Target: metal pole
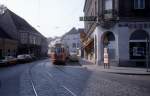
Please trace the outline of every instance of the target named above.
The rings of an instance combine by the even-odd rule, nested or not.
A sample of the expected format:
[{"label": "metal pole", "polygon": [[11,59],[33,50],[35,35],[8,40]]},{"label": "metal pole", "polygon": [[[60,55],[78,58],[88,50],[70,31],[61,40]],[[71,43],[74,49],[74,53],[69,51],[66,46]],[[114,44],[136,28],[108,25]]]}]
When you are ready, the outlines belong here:
[{"label": "metal pole", "polygon": [[149,50],[150,52],[149,47],[149,36],[148,39],[148,56],[147,60],[148,58],[147,63],[147,72],[149,72]]},{"label": "metal pole", "polygon": [[149,60],[149,38],[147,38],[146,41],[146,70],[148,73],[149,69],[149,65],[148,67],[149,63],[148,65],[149,61],[148,58]]}]

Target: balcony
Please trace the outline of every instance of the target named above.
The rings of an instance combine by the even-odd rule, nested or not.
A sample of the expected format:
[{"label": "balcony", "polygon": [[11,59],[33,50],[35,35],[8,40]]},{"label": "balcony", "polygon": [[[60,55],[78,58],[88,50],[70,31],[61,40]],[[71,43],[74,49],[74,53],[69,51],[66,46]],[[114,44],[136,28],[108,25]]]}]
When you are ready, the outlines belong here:
[{"label": "balcony", "polygon": [[106,20],[116,20],[117,16],[117,11],[113,9],[108,9],[110,10],[104,10],[103,14],[103,18]]},{"label": "balcony", "polygon": [[107,10],[105,10],[104,9],[103,14],[101,14],[98,18],[98,24],[104,28],[108,29],[114,26],[118,20],[118,14],[116,13],[119,13],[115,10],[111,9]]}]

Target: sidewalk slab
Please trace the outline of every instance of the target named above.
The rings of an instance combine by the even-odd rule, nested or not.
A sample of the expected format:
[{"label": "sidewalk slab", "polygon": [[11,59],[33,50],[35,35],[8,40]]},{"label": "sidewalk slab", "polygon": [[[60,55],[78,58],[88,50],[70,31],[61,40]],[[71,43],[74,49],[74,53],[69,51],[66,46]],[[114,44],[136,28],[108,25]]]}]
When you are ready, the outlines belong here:
[{"label": "sidewalk slab", "polygon": [[[110,69],[104,69],[104,66],[94,65],[90,65],[92,64],[88,65],[85,64],[83,65],[82,66],[87,68],[93,70],[104,72],[113,73],[117,74],[132,75],[150,75],[150,72],[148,72],[147,72],[146,68],[140,68],[126,67],[120,67],[110,66]],[[150,71],[150,69],[148,70]]]}]

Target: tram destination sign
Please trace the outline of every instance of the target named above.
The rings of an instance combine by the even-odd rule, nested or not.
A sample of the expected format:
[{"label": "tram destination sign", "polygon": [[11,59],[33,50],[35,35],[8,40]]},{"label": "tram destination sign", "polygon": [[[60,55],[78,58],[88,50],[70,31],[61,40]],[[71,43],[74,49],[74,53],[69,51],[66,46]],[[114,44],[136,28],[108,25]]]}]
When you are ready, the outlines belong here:
[{"label": "tram destination sign", "polygon": [[80,21],[96,21],[97,20],[97,16],[82,16],[84,17],[79,17]]}]

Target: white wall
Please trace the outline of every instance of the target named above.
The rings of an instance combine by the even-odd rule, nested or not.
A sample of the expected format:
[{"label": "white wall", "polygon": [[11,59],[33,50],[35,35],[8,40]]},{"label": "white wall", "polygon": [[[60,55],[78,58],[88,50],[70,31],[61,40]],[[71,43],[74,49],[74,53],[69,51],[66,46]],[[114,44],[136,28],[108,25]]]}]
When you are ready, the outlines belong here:
[{"label": "white wall", "polygon": [[[128,66],[130,60],[129,55],[129,39],[132,33],[139,29],[143,30],[149,33],[150,36],[150,27],[145,28],[143,27],[140,28],[139,25],[141,26],[140,24],[144,24],[142,26],[144,26],[145,22],[120,22],[118,23],[113,27],[109,29],[105,29],[100,26],[97,26],[93,32],[94,36],[94,41],[95,39],[96,36],[97,42],[93,41],[95,42],[93,43],[96,44],[96,48],[94,44],[94,49],[97,51],[95,58],[96,57],[97,57],[96,62],[97,65],[103,64],[103,46],[102,37],[104,33],[109,31],[113,33],[115,37],[115,42],[112,42],[111,46],[109,47],[113,47],[111,48],[115,49],[115,56],[113,60],[112,58],[113,65],[119,66],[118,65],[120,64],[124,66],[124,64]],[[138,24],[136,26],[138,27],[134,28],[134,26],[134,25],[133,26],[133,27],[130,27],[130,23],[131,24]],[[128,26],[119,26],[120,24],[127,25],[125,24],[129,24]],[[146,23],[150,24],[149,22]]]},{"label": "white wall", "polygon": [[[63,44],[69,47],[69,52],[77,52],[77,48],[81,47],[79,46],[77,46],[78,43],[80,46],[80,34],[69,34],[65,36],[62,41]],[[77,44],[76,45],[76,47],[74,49],[73,47],[73,43]]]},{"label": "white wall", "polygon": [[119,62],[119,58],[118,45],[118,24],[116,24],[113,28],[109,29],[105,29],[100,26],[97,26],[94,32],[97,37],[97,57],[96,64],[101,65],[99,64],[103,64],[103,50],[102,37],[104,33],[109,31],[113,33],[115,37],[115,42],[113,42],[113,47],[111,44],[111,48],[112,46],[115,50],[115,57],[113,61],[117,62],[118,60]]}]

